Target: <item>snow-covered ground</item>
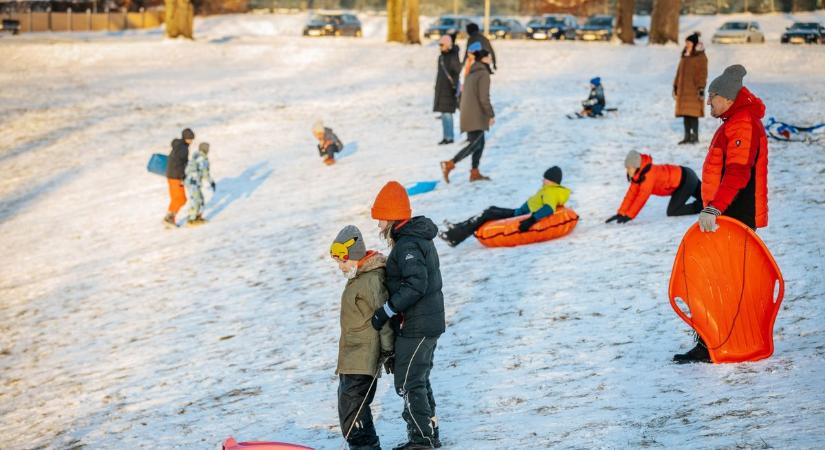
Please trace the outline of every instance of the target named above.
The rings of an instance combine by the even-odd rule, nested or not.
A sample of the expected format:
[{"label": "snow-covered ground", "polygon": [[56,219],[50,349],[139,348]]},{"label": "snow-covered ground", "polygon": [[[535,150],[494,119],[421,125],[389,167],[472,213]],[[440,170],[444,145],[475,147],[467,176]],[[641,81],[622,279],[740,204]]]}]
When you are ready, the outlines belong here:
[{"label": "snow-covered ground", "polygon": [[[196,42],[163,41],[158,30],[112,34],[36,34],[0,39],[0,370],[0,440],[4,449],[216,448],[223,438],[286,440],[334,450],[342,444],[337,423],[335,366],[339,295],[345,281],[328,258],[328,245],[342,225],[358,224],[372,246],[382,248],[368,210],[374,196],[387,179],[409,182],[439,178],[438,164],[459,147],[439,147],[440,124],[430,112],[437,47],[383,44],[381,18],[365,18],[366,39],[304,39],[296,34],[304,18],[248,15],[198,20]],[[775,327],[775,355],[753,364],[677,366],[669,358],[693,344],[688,329],[667,304],[667,280],[680,238],[694,218],[665,218],[666,199],[653,198],[637,219],[624,226],[605,226],[624,194],[623,156],[630,148],[652,152],[656,161],[700,167],[716,119],[701,120],[702,146],[676,147],[682,131],[670,94],[679,48],[578,43],[496,42],[500,70],[492,79],[497,118],[481,167],[494,181],[470,185],[467,161],[459,165],[453,184],[413,199],[413,209],[437,221],[465,219],[491,204],[517,206],[536,189],[546,166],[561,164],[581,222],[571,236],[550,243],[510,249],[485,249],[472,239],[456,249],[439,243],[449,328],[439,342],[433,379],[445,449],[639,448],[822,448],[825,419],[825,312],[825,149],[822,145],[770,143],[770,226],[760,232],[784,272],[787,293]],[[745,83],[767,103],[769,116],[806,124],[825,119],[825,46],[780,46],[774,37],[792,18],[760,15],[770,42],[762,46],[708,46],[711,78],[731,63],[742,63],[750,70]],[[167,151],[169,141],[187,125],[212,146],[211,159],[219,190],[208,206],[209,226],[166,231],[160,224],[167,202],[165,181],[144,171],[150,153]],[[400,401],[384,376],[375,403],[376,422],[385,447],[404,440]],[[608,102],[621,110],[607,120],[570,121],[564,118],[587,95],[587,80],[596,74],[604,78]],[[318,117],[333,125],[350,153],[331,168],[320,163],[309,128]],[[683,23],[709,36],[721,18],[687,17]]]}]

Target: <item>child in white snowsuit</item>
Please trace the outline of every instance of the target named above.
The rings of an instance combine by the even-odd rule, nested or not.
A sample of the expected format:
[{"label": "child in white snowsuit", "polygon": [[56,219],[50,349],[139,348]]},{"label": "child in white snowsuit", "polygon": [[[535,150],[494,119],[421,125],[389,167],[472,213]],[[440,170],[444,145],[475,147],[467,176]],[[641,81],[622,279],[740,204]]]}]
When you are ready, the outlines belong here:
[{"label": "child in white snowsuit", "polygon": [[331,165],[335,163],[335,159],[334,155],[343,149],[343,144],[337,136],[331,129],[324,126],[323,122],[319,120],[313,125],[313,134],[319,142],[317,147],[319,152],[319,156],[324,157],[324,164]]},{"label": "child in white snowsuit", "polygon": [[204,199],[202,191],[203,184],[209,185],[214,193],[216,185],[211,176],[208,157],[209,148],[209,144],[204,142],[199,145],[198,151],[194,153],[185,170],[185,183],[189,196],[190,205],[188,217],[188,225],[200,225],[206,222],[202,215],[204,204]]}]

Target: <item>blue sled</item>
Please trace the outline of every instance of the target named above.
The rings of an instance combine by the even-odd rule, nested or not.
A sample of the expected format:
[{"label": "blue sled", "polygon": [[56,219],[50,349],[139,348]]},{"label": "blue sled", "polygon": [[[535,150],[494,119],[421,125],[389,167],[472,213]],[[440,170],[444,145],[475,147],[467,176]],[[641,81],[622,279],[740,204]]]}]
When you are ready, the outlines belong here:
[{"label": "blue sled", "polygon": [[167,167],[168,161],[168,156],[163,154],[153,154],[150,159],[147,166],[147,170],[151,173],[158,174],[156,175],[166,176]]},{"label": "blue sled", "polygon": [[406,189],[409,196],[412,196],[425,193],[432,191],[437,187],[438,181],[422,181],[416,183],[412,185],[407,185]]}]

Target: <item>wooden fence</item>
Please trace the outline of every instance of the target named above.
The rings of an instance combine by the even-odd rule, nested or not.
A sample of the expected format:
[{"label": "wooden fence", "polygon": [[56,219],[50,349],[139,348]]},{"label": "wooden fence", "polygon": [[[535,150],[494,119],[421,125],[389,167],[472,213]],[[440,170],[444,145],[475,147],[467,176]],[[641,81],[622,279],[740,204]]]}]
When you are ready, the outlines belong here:
[{"label": "wooden fence", "polygon": [[18,20],[20,24],[20,32],[37,32],[52,31],[59,32],[74,31],[78,32],[89,31],[119,31],[131,29],[155,28],[163,24],[164,15],[163,11],[149,11],[143,10],[139,12],[113,11],[98,13],[92,13],[90,9],[82,12],[74,12],[70,10],[66,12],[28,12],[5,14],[3,18]]}]

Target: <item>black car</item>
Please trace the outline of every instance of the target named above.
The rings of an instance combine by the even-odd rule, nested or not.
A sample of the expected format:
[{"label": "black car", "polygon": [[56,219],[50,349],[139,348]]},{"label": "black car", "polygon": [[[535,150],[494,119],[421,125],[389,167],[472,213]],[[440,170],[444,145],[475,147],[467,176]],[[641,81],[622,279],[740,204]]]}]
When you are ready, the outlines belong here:
[{"label": "black car", "polygon": [[547,40],[551,39],[560,40],[572,40],[576,38],[577,22],[575,18],[571,15],[545,15],[541,17],[532,19],[528,25],[528,35],[531,39],[540,40]]},{"label": "black car", "polygon": [[473,23],[473,21],[467,17],[455,16],[442,16],[425,31],[424,36],[429,39],[439,39],[441,36],[455,32],[460,39],[467,39],[466,27],[469,23]]},{"label": "black car", "polygon": [[362,32],[361,23],[355,15],[347,13],[322,13],[312,15],[310,19],[304,28],[303,33],[304,36],[347,36],[362,37]]},{"label": "black car", "polygon": [[526,29],[518,20],[509,18],[496,18],[490,18],[490,36],[495,39],[524,39],[527,35]]},{"label": "black car", "polygon": [[577,30],[577,39],[587,41],[608,41],[612,39],[614,31],[614,17],[607,15],[595,15],[590,17],[584,25]]},{"label": "black car", "polygon": [[819,23],[813,22],[796,22],[791,27],[787,28],[785,33],[781,37],[781,43],[802,44],[820,44],[825,43],[825,26]]}]

